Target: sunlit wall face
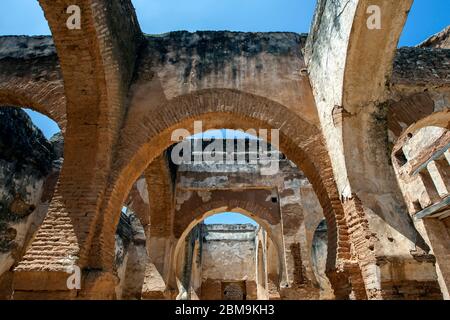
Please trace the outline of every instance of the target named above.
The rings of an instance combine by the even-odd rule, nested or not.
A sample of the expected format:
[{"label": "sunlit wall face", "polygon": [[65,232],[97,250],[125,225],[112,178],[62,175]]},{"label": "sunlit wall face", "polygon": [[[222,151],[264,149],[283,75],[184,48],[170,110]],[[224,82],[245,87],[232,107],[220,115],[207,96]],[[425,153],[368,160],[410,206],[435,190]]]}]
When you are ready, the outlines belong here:
[{"label": "sunlit wall face", "polygon": [[33,122],[35,126],[39,128],[47,139],[49,139],[54,135],[59,132],[60,132],[60,128],[58,127],[57,123],[46,116],[38,112],[28,109],[25,108],[24,111],[29,115]]}]

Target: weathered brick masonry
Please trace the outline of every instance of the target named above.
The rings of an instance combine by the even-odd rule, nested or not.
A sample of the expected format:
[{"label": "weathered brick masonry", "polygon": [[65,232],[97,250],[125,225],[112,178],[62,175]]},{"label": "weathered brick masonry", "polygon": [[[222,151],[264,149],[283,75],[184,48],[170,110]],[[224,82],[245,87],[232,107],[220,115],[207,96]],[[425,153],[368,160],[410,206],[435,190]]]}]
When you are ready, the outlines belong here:
[{"label": "weathered brick masonry", "polygon": [[[397,49],[398,41],[413,1],[370,0],[319,0],[310,34],[219,32],[175,32],[151,37],[142,33],[130,0],[78,0],[83,19],[81,30],[71,30],[66,27],[68,0],[39,0],[53,37],[0,36],[0,106],[31,108],[48,116],[58,123],[64,137],[64,161],[44,220],[10,270],[15,299],[46,298],[82,299],[119,297],[117,287],[124,284],[116,259],[117,228],[124,205],[135,213],[143,228],[135,244],[146,247],[147,257],[142,259],[128,252],[127,258],[145,267],[142,297],[176,298],[183,289],[177,284],[186,236],[201,219],[219,209],[242,209],[242,213],[254,216],[266,230],[268,239],[261,242],[261,256],[268,261],[281,261],[267,266],[267,281],[260,277],[255,283],[259,297],[310,299],[332,296],[337,299],[447,299],[450,280],[448,212],[448,144],[450,85],[450,50],[448,46],[448,29],[416,47]],[[280,129],[280,150],[296,169],[284,167],[278,178],[268,181],[257,175],[225,175],[234,182],[228,189],[210,185],[197,188],[182,183],[180,170],[170,162],[171,134],[177,128],[193,132],[195,120],[202,120],[203,129]],[[324,292],[326,285],[317,281],[310,252],[314,234],[319,222],[313,217],[322,216],[326,219],[327,231],[326,277],[333,292]],[[384,11],[382,30],[367,29],[367,7],[375,3]],[[82,269],[82,290],[69,290],[66,285],[68,274],[76,265]],[[187,170],[182,177],[198,181],[218,174],[204,170],[200,173]],[[289,185],[295,179],[308,182],[302,187]],[[279,201],[270,203],[274,188]],[[427,131],[431,125],[445,131]],[[411,148],[419,150],[418,154],[407,153]],[[311,197],[317,205],[308,206]]]}]

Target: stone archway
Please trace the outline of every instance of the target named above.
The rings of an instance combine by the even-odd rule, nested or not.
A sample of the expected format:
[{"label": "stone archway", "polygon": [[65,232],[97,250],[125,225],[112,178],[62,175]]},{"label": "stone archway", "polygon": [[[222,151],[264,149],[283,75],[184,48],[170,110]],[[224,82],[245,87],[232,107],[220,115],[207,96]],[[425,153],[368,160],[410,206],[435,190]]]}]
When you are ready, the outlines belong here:
[{"label": "stone archway", "polygon": [[[358,284],[363,280],[363,284],[355,295],[359,299],[400,299],[408,297],[408,293],[398,290],[399,286],[409,289],[405,282],[414,285],[418,281],[407,272],[399,272],[400,276],[393,280],[391,275],[397,272],[397,266],[390,261],[405,260],[414,265],[417,261],[414,252],[423,242],[418,232],[414,227],[403,205],[401,193],[395,181],[395,175],[390,162],[390,154],[388,147],[387,113],[389,100],[394,94],[389,90],[396,84],[394,59],[397,53],[398,42],[413,0],[403,1],[380,0],[376,1],[360,0],[351,2],[338,0],[334,1],[320,1],[306,49],[309,74],[316,100],[323,134],[329,151],[336,182],[350,228],[348,234],[353,245],[353,258],[347,269],[354,275],[353,283]],[[379,29],[367,28],[368,11],[371,5],[377,5],[383,12],[383,27]],[[436,286],[432,263],[427,263],[427,283]],[[322,89],[325,84],[335,89],[327,91]],[[328,39],[338,36],[342,40],[334,42]],[[403,247],[395,245],[400,242],[408,245]],[[387,263],[380,267],[379,260]],[[417,290],[423,290],[419,284]],[[354,267],[359,271],[354,273]]]},{"label": "stone archway", "polygon": [[278,258],[278,269],[280,273],[277,277],[281,280],[285,265],[282,252],[281,235],[281,230],[277,230],[265,217],[268,213],[266,208],[260,208],[251,202],[245,201],[234,202],[232,201],[229,206],[226,205],[222,202],[212,202],[199,208],[193,214],[194,218],[185,229],[180,236],[176,237],[175,245],[172,251],[172,266],[170,282],[171,284],[176,286],[178,291],[178,298],[181,298],[186,291],[184,284],[182,270],[183,272],[183,262],[180,258],[185,241],[195,227],[209,217],[222,212],[232,212],[241,214],[253,220],[259,224],[267,234],[267,237],[274,243]]},{"label": "stone archway", "polygon": [[[443,186],[447,190],[450,186],[446,186],[448,178],[447,179],[448,164],[444,155],[448,147],[450,135],[448,131],[450,128],[450,109],[446,107],[443,111],[433,112],[420,118],[416,118],[408,127],[403,130],[401,134],[394,142],[391,154],[391,160],[394,171],[408,210],[411,215],[415,214],[427,205],[423,206],[423,200],[419,201],[419,194],[420,188],[410,189],[415,185],[425,185],[424,189],[427,194],[428,201],[440,202],[440,198],[433,180],[427,167],[432,162],[436,165],[436,169],[441,177]],[[416,135],[419,134],[419,139],[422,130],[433,129],[441,128],[442,135],[439,137],[432,137],[436,140],[427,141],[428,146],[424,146],[424,143],[419,141],[419,148],[416,147],[414,159],[409,159],[405,156],[404,147],[409,144],[412,140],[416,139]]]},{"label": "stone archway", "polygon": [[[103,203],[103,214],[99,243],[103,244],[96,261],[106,269],[112,269],[112,249],[114,244],[112,236],[118,221],[118,215],[120,207],[134,182],[150,163],[154,159],[172,144],[170,137],[174,129],[184,128],[193,132],[193,121],[202,119],[204,131],[215,128],[243,129],[256,128],[280,129],[280,150],[303,171],[311,183],[318,197],[329,225],[329,252],[327,267],[330,273],[334,273],[330,278],[345,278],[345,274],[336,272],[343,264],[343,260],[350,258],[350,245],[346,236],[345,218],[334,180],[326,148],[319,130],[313,125],[306,122],[294,113],[276,102],[250,94],[235,90],[223,89],[211,89],[197,92],[175,98],[154,109],[148,111],[148,115],[141,118],[141,127],[146,128],[131,140],[127,136],[123,137],[118,157],[106,196],[108,200]],[[339,286],[348,285],[347,280],[336,280],[336,291],[340,291]]]},{"label": "stone archway", "polygon": [[436,261],[436,272],[440,288],[444,299],[449,299],[449,292],[450,284],[448,280],[450,272],[448,258],[449,254],[450,234],[449,204],[450,194],[449,161],[448,152],[450,141],[450,108],[443,111],[431,113],[427,116],[416,119],[409,127],[405,128],[400,136],[395,142],[391,156],[393,167],[409,213],[425,242],[424,247],[429,246],[432,251],[429,258]]},{"label": "stone archway", "polygon": [[[113,1],[79,0],[77,4],[83,12],[83,28],[69,31],[66,24],[68,0],[39,0],[53,35],[54,48],[37,49],[39,57],[21,57],[29,49],[18,46],[13,55],[0,57],[0,103],[29,106],[57,120],[66,136],[66,157],[58,185],[46,219],[15,274],[17,291],[32,298],[42,292],[55,297],[67,297],[74,293],[66,288],[66,268],[81,267],[87,286],[78,297],[114,297],[109,290],[115,280],[113,264],[114,231],[118,221],[120,208],[135,181],[168,146],[171,131],[180,128],[192,129],[193,120],[208,121],[204,129],[221,127],[236,128],[262,127],[280,129],[282,140],[280,150],[301,168],[313,185],[322,207],[329,226],[329,251],[327,267],[338,298],[348,298],[350,281],[356,297],[378,299],[428,296],[428,285],[436,286],[433,261],[424,261],[422,251],[427,249],[406,212],[391,164],[387,133],[390,99],[414,92],[432,96],[448,90],[446,55],[430,51],[423,60],[421,47],[397,51],[397,62],[393,63],[400,34],[413,1],[373,0],[320,0],[306,49],[303,36],[282,34],[255,36],[257,46],[247,46],[248,35],[235,36],[228,32],[214,33],[215,42],[204,32],[189,35],[186,31],[160,37],[145,36],[141,31],[130,0]],[[367,26],[367,13],[374,4],[383,12],[381,30]],[[398,265],[426,265],[426,280],[420,281]],[[431,123],[448,127],[447,110],[429,122],[416,122],[414,130]],[[192,53],[196,50],[212,52],[214,59]],[[216,48],[216,43],[225,42],[234,49]],[[249,47],[267,48],[253,53],[249,60]],[[430,111],[431,104],[409,110]],[[195,50],[184,50],[187,43],[196,46]],[[308,69],[301,49],[307,50]],[[395,123],[396,130],[401,133],[402,123]],[[171,195],[168,187],[163,196],[168,199]],[[395,282],[391,281],[391,274],[399,275]],[[355,283],[361,284],[355,293]]]},{"label": "stone archway", "polygon": [[450,108],[443,109],[445,110],[430,113],[421,118],[417,119],[401,132],[401,134],[394,143],[393,152],[399,149],[399,146],[404,144],[410,137],[412,135],[419,130],[428,126],[432,126],[439,127],[447,129],[450,129]]},{"label": "stone archway", "polygon": [[4,59],[0,60],[0,107],[5,106],[26,107],[45,115],[57,123],[64,135],[67,123],[66,106],[66,98],[64,94],[64,85],[61,76],[56,55],[46,57],[30,59],[23,63],[23,61],[14,59]]}]

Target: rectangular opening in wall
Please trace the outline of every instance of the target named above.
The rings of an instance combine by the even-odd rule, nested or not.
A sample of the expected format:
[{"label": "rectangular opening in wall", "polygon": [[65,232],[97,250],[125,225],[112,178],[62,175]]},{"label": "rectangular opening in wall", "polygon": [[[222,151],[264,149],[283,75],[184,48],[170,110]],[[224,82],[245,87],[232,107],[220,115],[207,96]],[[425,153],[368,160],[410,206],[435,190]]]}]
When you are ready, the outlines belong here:
[{"label": "rectangular opening in wall", "polygon": [[402,149],[400,149],[394,155],[396,160],[399,165],[400,166],[404,166],[408,161],[408,160],[405,155]]}]

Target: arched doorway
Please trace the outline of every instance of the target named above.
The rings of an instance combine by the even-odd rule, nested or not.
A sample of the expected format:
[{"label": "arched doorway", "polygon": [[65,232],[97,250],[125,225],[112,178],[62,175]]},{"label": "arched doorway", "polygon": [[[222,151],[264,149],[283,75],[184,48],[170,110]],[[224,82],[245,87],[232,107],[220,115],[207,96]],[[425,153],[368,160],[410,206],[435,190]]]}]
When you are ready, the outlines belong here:
[{"label": "arched doorway", "polygon": [[[280,271],[283,263],[277,247],[276,257],[268,255],[268,245],[273,246],[273,235],[265,228],[270,228],[267,222],[260,217],[241,208],[234,208],[232,213],[227,213],[228,219],[212,219],[216,216],[221,216],[222,207],[202,214],[188,226],[176,243],[174,254],[174,265],[173,274],[178,290],[177,299],[181,299],[246,300],[269,299],[269,289],[276,290],[279,286],[269,288],[268,281],[269,272]],[[279,274],[270,274],[271,279],[280,278]],[[230,215],[238,218],[230,219]],[[246,223],[232,223],[237,221]],[[273,291],[272,295],[277,295]]]}]

